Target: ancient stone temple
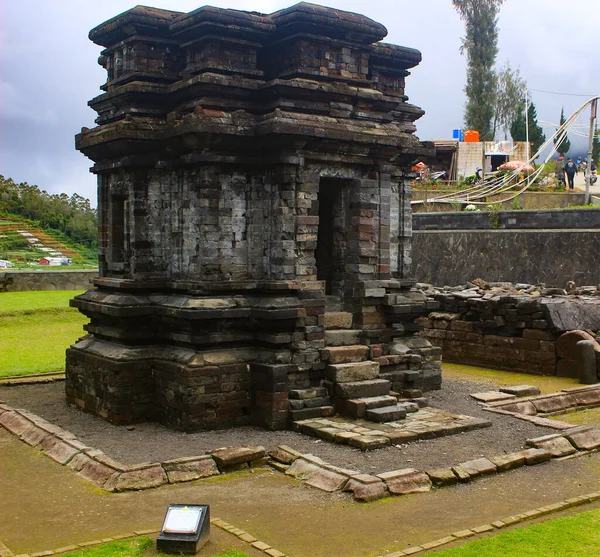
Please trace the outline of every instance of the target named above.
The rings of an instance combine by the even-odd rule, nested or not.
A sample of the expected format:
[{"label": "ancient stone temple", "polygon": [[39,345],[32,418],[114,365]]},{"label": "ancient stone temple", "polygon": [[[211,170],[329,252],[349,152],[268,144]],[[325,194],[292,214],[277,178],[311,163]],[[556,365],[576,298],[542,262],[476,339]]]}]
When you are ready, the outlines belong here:
[{"label": "ancient stone temple", "polygon": [[151,419],[187,431],[254,423],[269,428],[286,428],[294,420],[338,413],[381,421],[403,417],[397,396],[416,397],[424,390],[440,388],[440,351],[413,334],[420,329],[414,320],[436,303],[409,289],[411,216],[408,190],[411,163],[431,153],[431,146],[416,139],[414,123],[424,112],[406,101],[405,79],[422,58],[417,50],[379,42],[387,35],[385,27],[361,15],[304,3],[268,15],[205,6],[188,14],[138,6],[91,30],[90,39],[104,48],[99,61],[109,74],[101,95],[89,102],[98,115],[96,128],[83,130],[76,138],[77,148],[93,161],[98,181],[100,279],[72,303],[89,318],[88,335],[67,350],[67,401],[119,425]]}]

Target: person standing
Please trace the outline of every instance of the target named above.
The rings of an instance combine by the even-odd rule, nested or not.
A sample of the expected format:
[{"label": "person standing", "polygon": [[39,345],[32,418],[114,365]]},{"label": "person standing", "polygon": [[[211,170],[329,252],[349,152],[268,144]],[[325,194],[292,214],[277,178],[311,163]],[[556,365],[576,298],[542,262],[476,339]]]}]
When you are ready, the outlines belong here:
[{"label": "person standing", "polygon": [[564,170],[568,180],[569,189],[574,191],[574,178],[577,171],[577,167],[570,157],[565,166]]}]

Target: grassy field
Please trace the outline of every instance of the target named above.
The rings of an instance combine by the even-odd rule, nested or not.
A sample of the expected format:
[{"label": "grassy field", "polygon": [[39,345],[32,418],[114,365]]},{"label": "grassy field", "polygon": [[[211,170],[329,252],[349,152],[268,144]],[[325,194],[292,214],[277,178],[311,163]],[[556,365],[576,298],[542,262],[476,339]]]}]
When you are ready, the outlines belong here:
[{"label": "grassy field", "polygon": [[66,348],[84,334],[83,326],[87,319],[75,309],[69,307],[69,300],[82,291],[53,291],[51,292],[30,292],[0,293],[0,373],[0,377],[20,376],[64,370]]},{"label": "grassy field", "polygon": [[569,516],[547,521],[526,527],[504,532],[495,536],[467,543],[463,546],[435,553],[441,557],[488,557],[492,556],[513,557],[583,557],[600,556],[600,509],[596,509]]}]

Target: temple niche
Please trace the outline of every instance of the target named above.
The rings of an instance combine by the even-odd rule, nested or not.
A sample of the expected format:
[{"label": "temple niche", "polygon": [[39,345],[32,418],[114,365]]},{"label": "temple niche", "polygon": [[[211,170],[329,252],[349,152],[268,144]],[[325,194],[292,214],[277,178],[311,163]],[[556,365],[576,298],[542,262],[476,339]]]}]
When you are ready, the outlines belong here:
[{"label": "temple niche", "polygon": [[294,421],[336,413],[375,420],[399,414],[398,397],[414,398],[441,385],[440,350],[414,335],[421,327],[414,321],[435,304],[410,288],[411,220],[409,184],[413,162],[431,154],[432,146],[417,140],[414,123],[424,113],[405,96],[405,79],[422,58],[417,50],[379,42],[388,34],[384,26],[360,15],[304,3],[268,15],[209,7],[183,13],[138,6],[91,30],[90,39],[104,48],[99,61],[108,73],[102,94],[88,103],[98,114],[96,127],[76,135],[76,148],[92,160],[98,181],[100,275],[90,290],[72,302],[89,320],[87,334],[67,351],[66,401],[118,425],[151,420],[186,431],[254,424],[269,428],[286,428]]}]

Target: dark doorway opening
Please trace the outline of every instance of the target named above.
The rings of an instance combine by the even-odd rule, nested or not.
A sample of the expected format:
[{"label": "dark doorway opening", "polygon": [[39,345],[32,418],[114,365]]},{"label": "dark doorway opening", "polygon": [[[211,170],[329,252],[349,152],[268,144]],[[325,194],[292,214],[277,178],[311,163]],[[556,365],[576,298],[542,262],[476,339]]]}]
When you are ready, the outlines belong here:
[{"label": "dark doorway opening", "polygon": [[347,224],[348,202],[349,181],[343,179],[329,178],[322,178],[320,181],[318,198],[319,204],[319,224],[317,242],[315,253],[318,280],[325,281],[325,294],[342,297],[344,291],[347,237]]}]

